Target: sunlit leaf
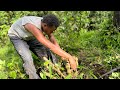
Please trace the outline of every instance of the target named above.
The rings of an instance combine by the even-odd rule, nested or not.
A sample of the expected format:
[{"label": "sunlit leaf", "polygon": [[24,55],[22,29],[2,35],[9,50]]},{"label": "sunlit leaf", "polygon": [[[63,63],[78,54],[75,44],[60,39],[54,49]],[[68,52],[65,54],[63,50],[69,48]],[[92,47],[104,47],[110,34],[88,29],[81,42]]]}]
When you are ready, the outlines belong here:
[{"label": "sunlit leaf", "polygon": [[9,74],[9,76],[13,78],[14,80],[17,76],[17,75],[15,71],[11,71]]}]

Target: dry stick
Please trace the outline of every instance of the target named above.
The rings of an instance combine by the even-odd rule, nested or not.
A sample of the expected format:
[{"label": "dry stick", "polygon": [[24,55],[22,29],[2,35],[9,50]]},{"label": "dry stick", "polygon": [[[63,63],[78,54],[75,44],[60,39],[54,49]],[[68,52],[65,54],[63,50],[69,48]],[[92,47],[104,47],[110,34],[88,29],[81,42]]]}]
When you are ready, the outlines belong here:
[{"label": "dry stick", "polygon": [[[75,60],[78,67],[78,58],[74,56],[73,57]],[[78,75],[78,71],[76,70],[74,74],[74,76],[77,76]]]},{"label": "dry stick", "polygon": [[67,70],[67,73],[70,74],[71,74],[72,70],[71,72],[70,65],[70,63],[68,61],[65,66]]},{"label": "dry stick", "polygon": [[115,68],[110,71],[106,73],[101,76],[100,75],[100,79],[109,74],[113,72],[118,70],[119,68],[120,70],[120,67],[116,67],[118,68]]},{"label": "dry stick", "polygon": [[70,64],[68,62],[66,65],[67,73],[72,75],[74,78],[75,79],[78,74],[78,73],[77,69],[74,73],[73,70],[70,69]]},{"label": "dry stick", "polygon": [[44,60],[49,62],[49,63],[56,72],[57,70],[57,73],[63,77],[64,78],[65,78],[65,74],[64,76],[63,74],[59,69],[57,66],[52,63],[45,57],[43,57]]}]

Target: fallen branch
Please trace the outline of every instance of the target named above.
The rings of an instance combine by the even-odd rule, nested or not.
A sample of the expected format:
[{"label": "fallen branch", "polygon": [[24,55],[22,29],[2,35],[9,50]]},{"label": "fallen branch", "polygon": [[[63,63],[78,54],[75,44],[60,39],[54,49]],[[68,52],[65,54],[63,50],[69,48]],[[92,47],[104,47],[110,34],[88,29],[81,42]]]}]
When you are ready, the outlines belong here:
[{"label": "fallen branch", "polygon": [[[51,65],[53,70],[55,70],[58,74],[64,78],[65,78],[65,75],[62,73],[57,65],[52,63],[53,62],[49,62],[51,61],[49,60],[45,57],[42,58],[50,64],[48,65]],[[78,74],[78,73],[77,69],[74,73],[73,70],[70,69],[70,63],[68,61],[66,64],[67,73],[69,74],[73,74],[71,75],[75,78]],[[78,66],[78,58],[74,56],[73,57],[75,60]],[[48,74],[47,73],[47,75],[48,75]]]},{"label": "fallen branch", "polygon": [[120,69],[120,67],[116,67],[118,68],[115,68],[110,71],[106,73],[99,77],[101,78],[98,79],[101,79],[105,76],[112,73],[112,72],[116,71]]}]

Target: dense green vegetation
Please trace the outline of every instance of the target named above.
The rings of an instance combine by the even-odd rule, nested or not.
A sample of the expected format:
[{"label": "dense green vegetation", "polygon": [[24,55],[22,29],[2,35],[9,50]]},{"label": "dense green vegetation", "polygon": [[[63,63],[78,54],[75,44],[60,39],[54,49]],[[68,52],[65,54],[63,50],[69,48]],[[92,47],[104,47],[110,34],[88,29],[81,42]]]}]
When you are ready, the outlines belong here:
[{"label": "dense green vegetation", "polygon": [[[56,38],[62,49],[63,49],[74,56],[78,57],[78,73],[75,78],[80,79],[97,79],[101,77],[104,74],[120,66],[120,34],[117,30],[113,25],[113,11],[0,11],[0,79],[27,79],[28,77],[25,73],[23,68],[22,65],[22,61],[21,59],[15,50],[7,35],[7,31],[8,31],[12,23],[16,21],[19,18],[26,15],[31,15],[42,16],[46,14],[50,14],[51,13],[56,15],[59,19],[61,23],[60,27],[57,30],[54,34]],[[35,66],[38,70],[41,67],[43,67],[41,71],[39,73],[42,79],[46,79],[47,78],[52,79],[56,78],[59,79],[63,78],[56,72],[55,72],[51,66],[48,66],[48,62],[43,62],[40,60],[33,54]],[[60,69],[63,74],[65,75],[64,79],[71,79],[73,78],[71,74],[66,74],[66,72],[65,68],[63,64],[64,63],[60,58],[59,65],[61,65]],[[120,70],[117,70],[102,78],[115,79],[120,79]],[[47,73],[48,74],[49,72],[50,76],[48,77]],[[47,69],[44,67],[47,66]]]}]

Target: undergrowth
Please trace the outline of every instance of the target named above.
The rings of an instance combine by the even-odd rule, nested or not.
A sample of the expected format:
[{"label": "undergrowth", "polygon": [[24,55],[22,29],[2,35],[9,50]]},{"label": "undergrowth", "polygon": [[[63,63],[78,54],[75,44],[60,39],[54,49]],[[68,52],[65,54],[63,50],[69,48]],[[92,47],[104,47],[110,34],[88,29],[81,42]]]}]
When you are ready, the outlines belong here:
[{"label": "undergrowth", "polygon": [[[52,65],[49,65],[50,60],[48,61],[44,61],[40,60],[33,54],[34,61],[36,69],[39,70],[38,73],[42,79],[75,79],[73,78],[80,79],[97,79],[102,75],[111,70],[114,68],[118,67],[120,64],[120,54],[119,47],[115,48],[105,49],[102,48],[100,40],[101,37],[97,35],[100,33],[97,31],[90,31],[88,32],[84,30],[82,30],[78,33],[72,34],[74,33],[69,34],[69,37],[64,37],[64,39],[63,40],[63,36],[58,37],[57,34],[59,33],[55,32],[55,34],[56,36],[59,41],[60,46],[66,51],[70,53],[72,55],[77,57],[78,59],[78,67],[77,71],[78,71],[75,77],[73,77],[73,74],[74,72],[70,74],[67,73],[65,65],[66,65],[66,62],[64,62],[58,57],[59,58],[59,62],[57,65],[59,68],[64,77],[63,77],[55,70],[54,70]],[[7,41],[5,45],[1,45],[2,48],[0,48],[0,78],[3,79],[28,79],[28,76],[26,75],[22,66],[23,63],[21,59],[15,50],[14,47],[8,38],[7,37]],[[108,76],[104,77],[105,78],[110,78],[108,79],[116,78],[120,78],[120,72],[117,71],[112,73]],[[116,36],[119,37],[119,36],[120,35]]]}]

